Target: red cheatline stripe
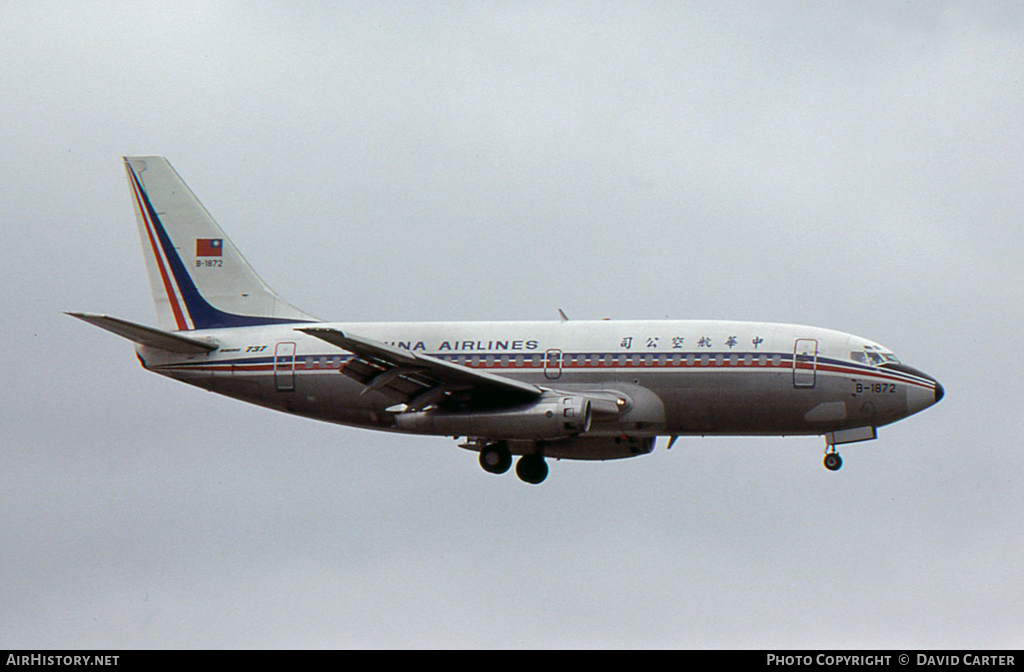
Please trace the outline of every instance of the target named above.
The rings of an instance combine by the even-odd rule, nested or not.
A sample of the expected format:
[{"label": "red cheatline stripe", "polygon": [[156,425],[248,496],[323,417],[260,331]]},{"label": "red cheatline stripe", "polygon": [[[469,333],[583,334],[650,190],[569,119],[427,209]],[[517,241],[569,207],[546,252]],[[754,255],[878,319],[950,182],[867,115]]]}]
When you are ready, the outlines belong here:
[{"label": "red cheatline stripe", "polygon": [[[768,372],[784,372],[793,370],[791,361],[777,366],[769,362],[764,365],[739,363],[703,364],[664,363],[647,365],[653,368],[683,368],[691,370],[714,369],[758,370]],[[848,368],[836,365],[818,364],[817,371],[823,373],[832,373],[897,382],[916,386],[930,390],[935,386],[926,382],[888,375],[883,372],[875,372]],[[230,370],[230,362],[221,364],[199,364],[167,365],[159,368],[186,370]],[[274,364],[238,364],[234,365],[234,371],[274,371]],[[639,365],[622,365],[597,363],[599,368],[639,368]],[[482,363],[466,364],[473,368],[494,369],[500,372],[501,366],[496,364],[488,366]],[[530,369],[541,370],[545,368],[543,364],[535,365],[527,361],[517,367]],[[565,364],[561,369],[591,368],[592,364]],[[335,371],[339,367],[321,368],[308,369],[312,372]],[[302,363],[297,361],[295,371],[306,371],[298,366]],[[812,369],[800,367],[799,371]]]},{"label": "red cheatline stripe", "polygon": [[178,303],[152,231],[152,226],[145,208],[142,203],[140,193],[141,187],[138,182],[133,169],[129,166],[132,177],[132,188],[138,210],[142,216],[153,252],[175,319],[179,331],[188,329],[184,316]]}]

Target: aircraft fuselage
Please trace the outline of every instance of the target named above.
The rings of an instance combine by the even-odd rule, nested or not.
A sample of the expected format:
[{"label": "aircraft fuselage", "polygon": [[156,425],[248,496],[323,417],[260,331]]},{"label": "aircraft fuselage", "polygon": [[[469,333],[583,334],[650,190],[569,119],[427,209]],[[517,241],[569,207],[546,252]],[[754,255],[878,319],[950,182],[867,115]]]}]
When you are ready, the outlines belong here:
[{"label": "aircraft fuselage", "polygon": [[[878,344],[859,337],[822,328],[770,323],[707,321],[555,321],[539,322],[317,324],[346,332],[354,332],[390,345],[561,392],[605,390],[625,394],[635,408],[593,424],[587,436],[728,435],[786,435],[819,434],[890,424],[933,404],[942,393],[935,380],[908,367],[890,368],[872,364],[862,353],[892,354]],[[396,422],[395,401],[338,373],[354,355],[297,330],[299,324],[209,330],[219,347],[208,354],[177,355],[153,348],[139,347],[140,356],[149,370],[228,396],[320,420],[376,429],[447,434],[422,428],[405,430]],[[189,333],[202,339],[203,330]],[[865,361],[854,361],[857,352]]]}]

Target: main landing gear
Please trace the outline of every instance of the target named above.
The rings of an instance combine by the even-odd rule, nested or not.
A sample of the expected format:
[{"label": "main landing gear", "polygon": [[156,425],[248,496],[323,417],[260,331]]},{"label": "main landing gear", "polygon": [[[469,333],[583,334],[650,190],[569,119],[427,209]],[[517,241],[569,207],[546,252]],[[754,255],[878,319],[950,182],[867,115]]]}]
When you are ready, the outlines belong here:
[{"label": "main landing gear", "polygon": [[491,444],[481,450],[479,458],[481,467],[489,473],[500,474],[507,472],[511,465],[512,461],[512,457],[507,445],[503,442]]},{"label": "main landing gear", "polygon": [[824,456],[823,463],[826,468],[831,471],[836,471],[840,469],[842,465],[842,459],[834,445],[828,445]]},{"label": "main landing gear", "polygon": [[[512,462],[512,456],[506,443],[502,441],[488,445],[481,449],[479,459],[481,467],[487,472],[495,474],[502,474],[508,471]],[[530,454],[520,457],[516,465],[516,472],[519,478],[528,484],[539,484],[545,480],[550,471],[542,454]]]},{"label": "main landing gear", "polygon": [[520,479],[527,483],[534,484],[539,484],[545,480],[549,471],[548,467],[542,455],[537,454],[523,455],[516,464],[516,472]]}]

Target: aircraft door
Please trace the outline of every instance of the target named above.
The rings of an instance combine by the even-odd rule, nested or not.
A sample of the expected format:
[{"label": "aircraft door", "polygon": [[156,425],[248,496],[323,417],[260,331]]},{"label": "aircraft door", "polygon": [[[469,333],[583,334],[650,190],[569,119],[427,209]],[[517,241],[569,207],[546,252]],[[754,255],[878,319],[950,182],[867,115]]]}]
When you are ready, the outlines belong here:
[{"label": "aircraft door", "polygon": [[553,380],[559,378],[561,374],[562,360],[562,351],[558,349],[548,349],[545,354],[544,369],[545,378]]},{"label": "aircraft door", "polygon": [[274,367],[275,387],[278,392],[287,392],[295,390],[295,372],[294,374],[295,363],[296,344],[293,342],[278,342],[275,348]]},{"label": "aircraft door", "polygon": [[813,339],[797,339],[794,346],[793,367],[793,381],[794,387],[803,388],[814,388],[816,380],[817,341]]}]

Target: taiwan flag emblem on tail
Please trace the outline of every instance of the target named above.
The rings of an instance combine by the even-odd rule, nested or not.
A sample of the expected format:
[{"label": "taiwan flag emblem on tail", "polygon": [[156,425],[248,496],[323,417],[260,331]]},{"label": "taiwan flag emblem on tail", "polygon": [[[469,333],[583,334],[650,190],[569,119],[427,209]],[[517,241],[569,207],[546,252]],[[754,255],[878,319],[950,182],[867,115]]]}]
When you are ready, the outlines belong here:
[{"label": "taiwan flag emblem on tail", "polygon": [[196,239],[196,257],[222,257],[223,239]]}]

